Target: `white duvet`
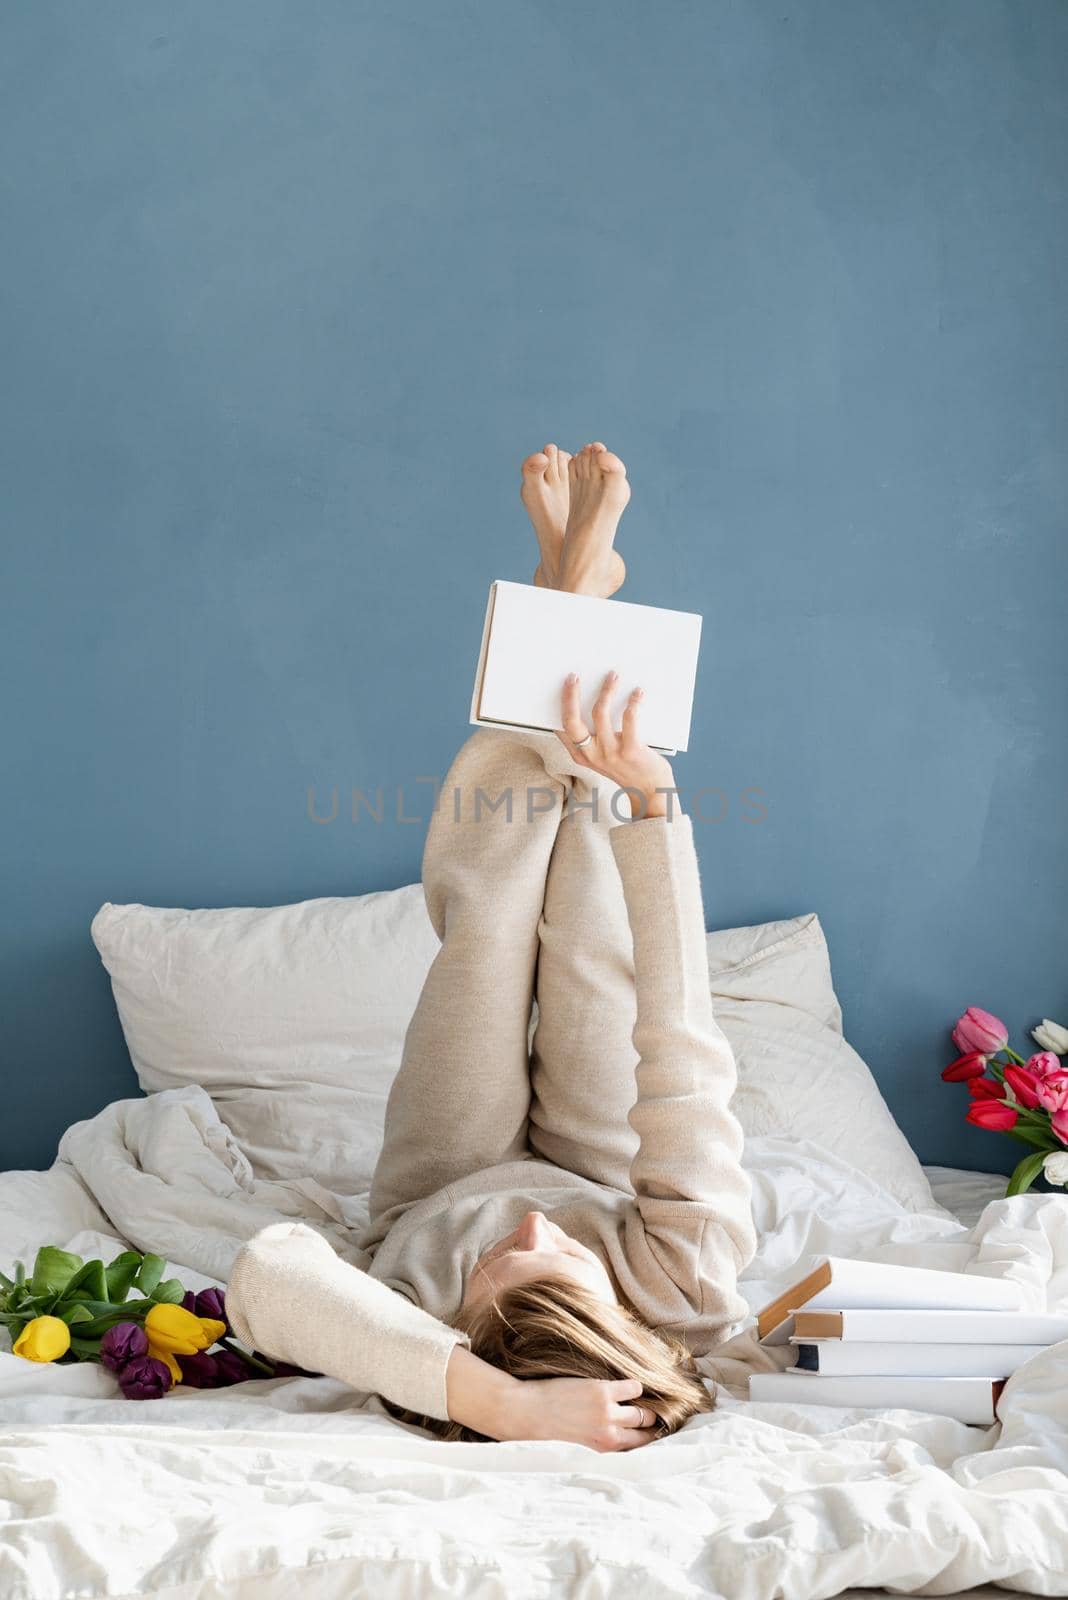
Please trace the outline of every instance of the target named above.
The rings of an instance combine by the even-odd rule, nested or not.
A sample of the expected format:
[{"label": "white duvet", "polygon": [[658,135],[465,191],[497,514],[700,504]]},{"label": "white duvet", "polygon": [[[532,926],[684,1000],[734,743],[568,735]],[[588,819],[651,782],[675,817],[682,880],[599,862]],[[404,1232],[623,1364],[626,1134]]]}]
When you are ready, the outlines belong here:
[{"label": "white duvet", "polygon": [[[618,1456],[561,1444],[447,1445],[390,1421],[378,1402],[323,1379],[261,1381],[210,1393],[179,1391],[156,1403],[125,1402],[99,1367],[41,1368],[0,1353],[0,1596],[7,1600],[148,1596],[169,1600],[344,1600],[407,1597],[727,1597],[731,1600],[819,1600],[856,1585],[946,1595],[986,1582],[1037,1595],[1068,1595],[1068,1341],[1026,1364],[1005,1388],[999,1425],[987,1431],[926,1415],[748,1403],[724,1393],[717,1409],[666,1441]],[[0,1175],[0,1266],[31,1257],[43,1241],[108,1255],[127,1243],[159,1251],[191,1287],[224,1280],[238,1243],[269,1221],[299,1215],[323,1229],[344,1255],[348,1228],[366,1220],[362,1200],[337,1198],[312,1181],[258,1182],[201,1089],[181,1089],[118,1104],[68,1131],[51,1171]],[[743,1286],[755,1307],[823,1252],[1017,1277],[1034,1308],[1068,1310],[1068,1199],[1043,1195],[991,1201],[970,1230],[940,1207],[910,1213],[865,1177],[811,1145],[753,1139],[747,1149],[762,1245]]]}]

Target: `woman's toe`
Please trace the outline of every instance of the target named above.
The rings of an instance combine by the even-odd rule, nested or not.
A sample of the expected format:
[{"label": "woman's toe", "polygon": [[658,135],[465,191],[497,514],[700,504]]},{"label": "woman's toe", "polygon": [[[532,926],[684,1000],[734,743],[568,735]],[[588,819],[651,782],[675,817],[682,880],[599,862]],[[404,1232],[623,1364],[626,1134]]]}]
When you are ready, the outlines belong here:
[{"label": "woman's toe", "polygon": [[531,476],[538,477],[543,476],[549,465],[549,456],[547,452],[535,452],[526,458],[522,464],[522,472],[524,476]]}]

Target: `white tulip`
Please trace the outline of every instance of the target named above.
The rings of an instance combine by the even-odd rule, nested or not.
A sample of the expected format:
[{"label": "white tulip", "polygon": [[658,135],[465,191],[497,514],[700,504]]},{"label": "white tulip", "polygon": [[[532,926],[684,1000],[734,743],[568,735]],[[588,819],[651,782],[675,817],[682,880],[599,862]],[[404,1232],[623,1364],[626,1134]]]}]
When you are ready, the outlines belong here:
[{"label": "white tulip", "polygon": [[1048,1019],[1043,1019],[1041,1025],[1032,1031],[1032,1037],[1039,1045],[1041,1049],[1051,1051],[1059,1055],[1068,1054],[1068,1029]]},{"label": "white tulip", "polygon": [[1068,1184],[1068,1151],[1050,1153],[1045,1159],[1043,1166],[1044,1177],[1053,1185],[1062,1186]]}]

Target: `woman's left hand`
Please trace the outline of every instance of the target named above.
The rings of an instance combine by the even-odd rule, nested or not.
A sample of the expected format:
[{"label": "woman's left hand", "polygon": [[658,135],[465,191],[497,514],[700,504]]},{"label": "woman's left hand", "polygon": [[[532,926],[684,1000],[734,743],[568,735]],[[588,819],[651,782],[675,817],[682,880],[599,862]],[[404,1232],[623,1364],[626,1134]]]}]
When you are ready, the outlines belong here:
[{"label": "woman's left hand", "polygon": [[577,763],[609,779],[628,794],[633,818],[663,817],[669,814],[668,799],[675,791],[673,771],[666,758],[651,749],[640,740],[638,720],[643,694],[640,688],[633,690],[628,698],[619,731],[613,728],[610,711],[611,700],[619,675],[612,671],[605,678],[592,712],[592,728],[587,727],[581,713],[581,686],[577,675],[569,674],[562,691],[562,730],[557,735]]},{"label": "woman's left hand", "polygon": [[656,1413],[650,1405],[641,1406],[642,1384],[640,1379],[607,1380],[558,1377],[554,1378],[517,1380],[492,1435],[500,1440],[549,1440],[573,1442],[602,1453],[633,1450],[657,1439]]}]

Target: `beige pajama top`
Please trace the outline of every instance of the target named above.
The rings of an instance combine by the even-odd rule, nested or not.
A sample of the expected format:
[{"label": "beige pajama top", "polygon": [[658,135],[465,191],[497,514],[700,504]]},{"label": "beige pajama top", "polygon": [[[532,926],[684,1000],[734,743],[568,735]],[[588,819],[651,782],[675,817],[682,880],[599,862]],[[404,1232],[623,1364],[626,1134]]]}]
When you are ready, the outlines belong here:
[{"label": "beige pajama top", "polygon": [[[737,1080],[730,1047],[712,1015],[698,865],[688,816],[619,822],[612,788],[572,762],[554,738],[482,731],[468,740],[453,764],[429,831],[423,873],[428,909],[442,942],[413,1019],[387,1110],[385,1139],[370,1194],[371,1223],[358,1241],[362,1267],[343,1262],[313,1228],[287,1222],[264,1230],[240,1250],[228,1288],[227,1307],[238,1336],[266,1354],[327,1374],[431,1416],[447,1417],[445,1371],[453,1346],[467,1337],[451,1327],[472,1263],[536,1209],[601,1256],[620,1297],[650,1326],[680,1334],[699,1356],[728,1338],[748,1311],[736,1279],[756,1251],[748,1180],[740,1164],[743,1134],[728,1105]],[[531,1049],[528,1028],[534,999],[538,1018]]]}]

